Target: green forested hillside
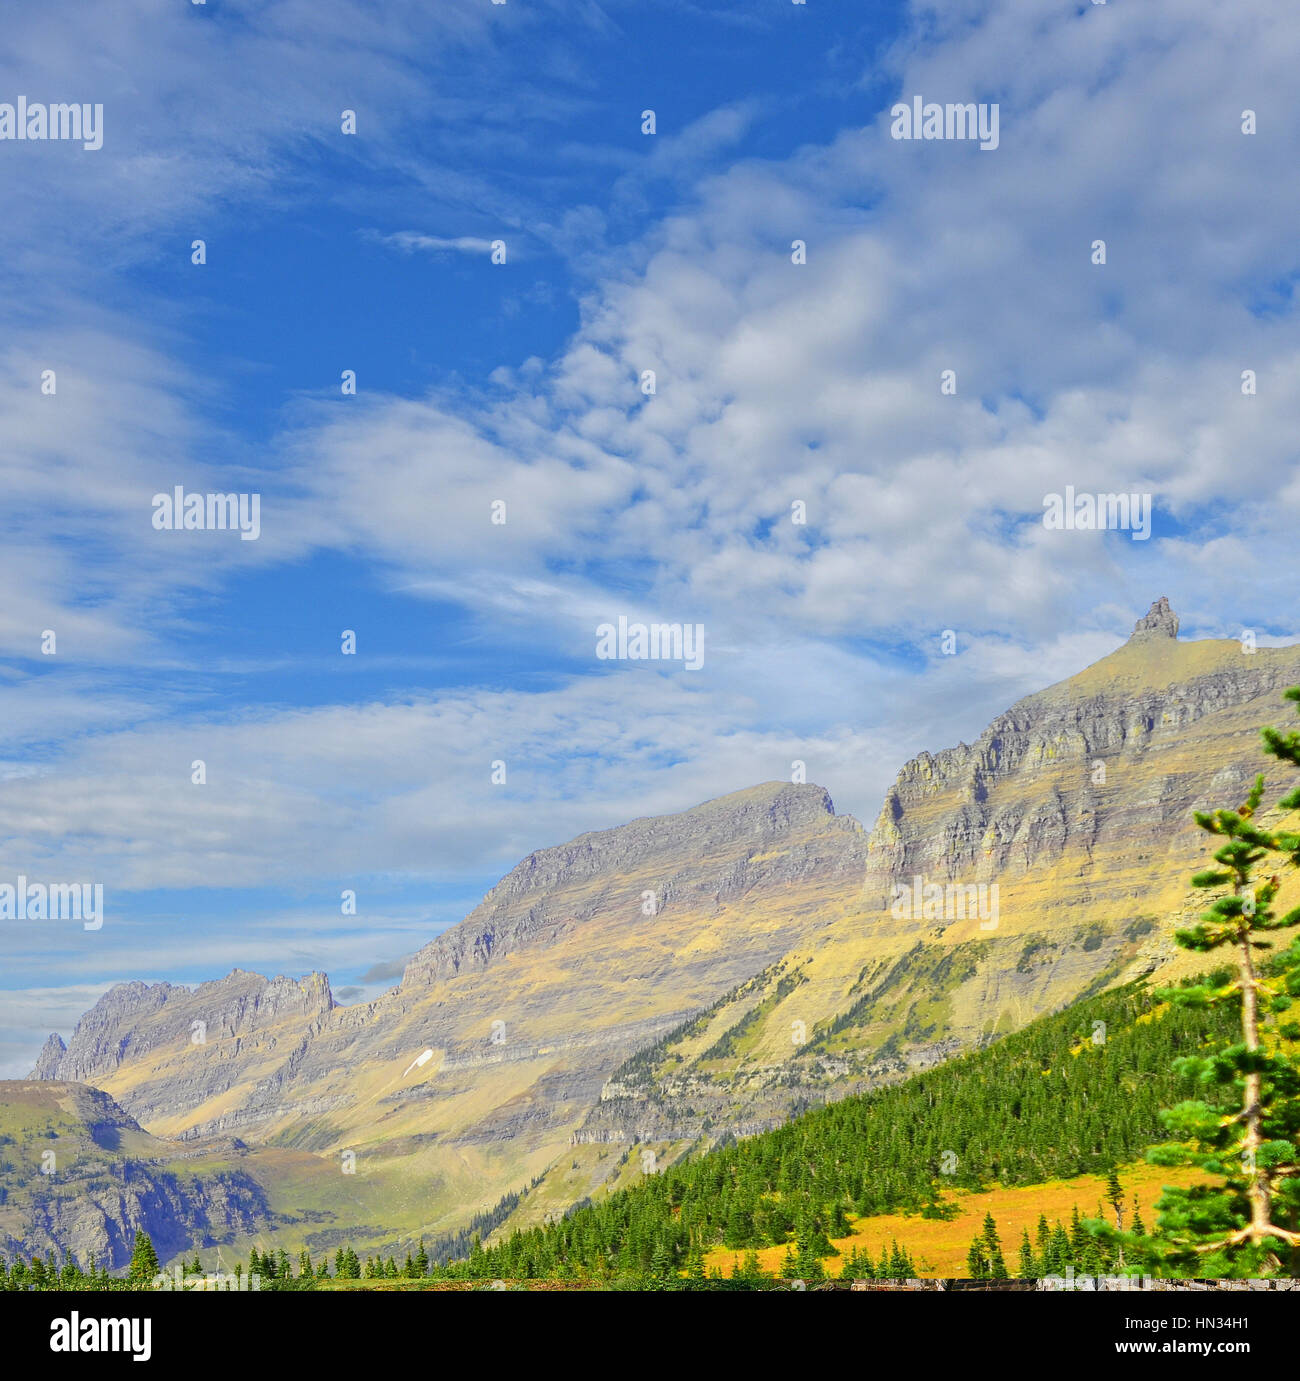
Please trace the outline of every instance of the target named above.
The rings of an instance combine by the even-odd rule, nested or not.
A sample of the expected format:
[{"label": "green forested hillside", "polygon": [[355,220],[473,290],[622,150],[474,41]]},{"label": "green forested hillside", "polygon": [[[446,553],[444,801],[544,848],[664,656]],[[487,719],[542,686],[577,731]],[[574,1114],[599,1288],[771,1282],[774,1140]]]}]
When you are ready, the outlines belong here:
[{"label": "green forested hillside", "polygon": [[515,1235],[444,1270],[514,1278],[585,1272],[658,1272],[690,1263],[711,1244],[745,1249],[795,1241],[806,1250],[846,1230],[848,1214],[868,1215],[904,1209],[940,1216],[939,1188],[1026,1184],[1095,1172],[1140,1157],[1146,1146],[1164,1135],[1157,1112],[1189,1095],[1188,1083],[1171,1071],[1172,1060],[1232,1034],[1232,1014],[1169,1008],[1136,984],[1083,1002],[982,1049],[897,1085],[815,1110],[774,1131],[704,1153],[601,1202],[581,1207],[562,1222]]}]

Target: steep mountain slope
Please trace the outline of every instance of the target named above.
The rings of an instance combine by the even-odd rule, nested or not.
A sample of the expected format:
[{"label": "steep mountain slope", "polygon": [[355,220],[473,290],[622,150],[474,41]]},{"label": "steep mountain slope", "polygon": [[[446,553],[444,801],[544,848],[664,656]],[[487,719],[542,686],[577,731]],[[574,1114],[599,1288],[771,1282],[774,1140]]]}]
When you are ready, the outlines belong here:
[{"label": "steep mountain slope", "polygon": [[93,1256],[97,1263],[114,1270],[127,1264],[137,1230],[152,1236],[161,1259],[268,1231],[285,1216],[274,1212],[266,1185],[333,1175],[331,1166],[281,1150],[252,1150],[228,1139],[179,1146],[148,1134],[105,1093],[82,1084],[2,1080],[0,1090],[0,1256],[68,1251],[84,1265]]},{"label": "steep mountain slope", "polygon": [[1044,1017],[990,1047],[970,1052],[897,1086],[834,1102],[758,1136],[708,1152],[661,1174],[640,1175],[621,1192],[604,1196],[563,1220],[515,1237],[522,1215],[497,1231],[483,1270],[504,1277],[551,1275],[557,1268],[647,1270],[658,1256],[666,1269],[683,1266],[690,1248],[782,1246],[796,1235],[844,1235],[849,1213],[863,1218],[903,1210],[920,1213],[945,1191],[1034,1184],[1097,1172],[1136,1159],[1164,1133],[1158,1111],[1204,1090],[1174,1068],[1174,1059],[1229,1040],[1236,1025],[1228,1008],[1193,1009],[1156,1001],[1142,984],[1132,984]]},{"label": "steep mountain slope", "polygon": [[1238,802],[1256,773],[1266,771],[1280,795],[1285,774],[1259,752],[1258,727],[1288,717],[1281,691],[1300,680],[1300,648],[1266,649],[1247,655],[1235,641],[1177,642],[1177,618],[1161,599],[1116,652],[1068,680],[1022,700],[991,724],[976,743],[914,758],[902,768],[871,832],[857,905],[707,1017],[617,1072],[580,1134],[580,1140],[690,1140],[720,1125],[770,1126],[809,1100],[901,1076],[1112,983],[1154,972],[1171,977],[1191,962],[1171,944],[1173,922],[1202,908],[1186,879],[1206,859],[1205,838],[1192,819],[1192,809]]},{"label": "steep mountain slope", "polygon": [[471,916],[414,956],[399,988],[364,1006],[336,1007],[320,974],[298,983],[237,972],[192,992],[167,985],[119,985],[82,1019],[66,1051],[51,1043],[37,1072],[44,1077],[93,1080],[158,1135],[188,1137],[218,1133],[353,1157],[349,1190],[363,1188],[382,1201],[379,1232],[446,1228],[547,1169],[596,1098],[604,1081],[622,1060],[834,920],[851,900],[865,860],[866,834],[852,818],[837,816],[821,788],[768,783],[667,818],[636,822],[533,854],[494,888]]},{"label": "steep mountain slope", "polygon": [[35,1074],[84,1080],[106,1090],[156,1135],[185,1138],[224,1134],[333,1156],[365,1229],[352,1234],[358,1248],[451,1229],[541,1176],[519,1216],[552,1212],[635,1170],[611,1147],[643,1139],[669,1160],[694,1142],[762,1130],[807,1104],[900,1078],[1105,986],[1147,973],[1181,971],[1169,935],[1174,919],[1200,907],[1185,881],[1205,855],[1191,809],[1234,802],[1263,764],[1257,728],[1285,718],[1280,690],[1300,681],[1300,647],[1244,653],[1236,642],[1180,643],[1168,602],[1158,600],[1124,646],[1076,676],[1016,703],[972,744],[919,756],[903,767],[870,833],[834,811],[822,788],[769,782],[666,818],[639,821],[531,854],[467,918],[416,954],[398,987],[371,1004],[336,1007],[324,977],[271,980],[239,972],[196,989],[131,984],[112,989],[80,1023],[66,1050],[52,1037]]}]

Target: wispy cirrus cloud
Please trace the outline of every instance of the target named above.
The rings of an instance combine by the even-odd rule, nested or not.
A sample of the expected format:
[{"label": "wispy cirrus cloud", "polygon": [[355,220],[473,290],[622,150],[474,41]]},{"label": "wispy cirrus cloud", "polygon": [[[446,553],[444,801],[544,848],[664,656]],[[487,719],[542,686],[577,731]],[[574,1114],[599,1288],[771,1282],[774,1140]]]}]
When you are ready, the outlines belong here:
[{"label": "wispy cirrus cloud", "polygon": [[476,254],[488,254],[491,250],[491,240],[470,236],[446,237],[429,235],[413,231],[403,231],[381,236],[382,243],[409,252],[421,251],[434,253],[453,252]]}]

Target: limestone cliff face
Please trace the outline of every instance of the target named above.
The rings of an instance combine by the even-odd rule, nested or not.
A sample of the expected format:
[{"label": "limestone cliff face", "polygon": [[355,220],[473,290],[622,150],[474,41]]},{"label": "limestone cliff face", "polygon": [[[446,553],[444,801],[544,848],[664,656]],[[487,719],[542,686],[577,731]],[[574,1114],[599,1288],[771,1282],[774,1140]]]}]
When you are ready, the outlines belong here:
[{"label": "limestone cliff face", "polygon": [[[717,908],[754,890],[850,875],[860,866],[864,842],[859,824],[850,816],[836,816],[829,794],[821,787],[771,783],[671,816],[646,818],[530,854],[503,879],[465,921],[426,946],[411,960],[403,977],[403,989],[417,988],[501,958],[527,945],[554,943],[610,909],[652,904],[658,908]],[[653,902],[630,894],[626,879],[636,876],[652,881]]]},{"label": "limestone cliff face", "polygon": [[272,980],[236,969],[227,978],[200,986],[197,990],[165,983],[149,985],[138,982],[114,985],[79,1022],[67,1047],[58,1035],[50,1036],[30,1077],[79,1081],[102,1081],[123,1065],[139,1065],[156,1049],[187,1045],[203,1046],[212,1039],[256,1043],[258,1038],[283,1026],[306,1032],[326,1018],[334,1005],[326,976],[315,973],[301,980],[279,977]]},{"label": "limestone cliff face", "polygon": [[0,1139],[0,1155],[5,1171],[0,1188],[0,1256],[69,1253],[84,1266],[91,1260],[114,1271],[127,1265],[137,1231],[149,1232],[161,1261],[269,1229],[272,1222],[265,1189],[244,1166],[251,1159],[230,1145],[210,1143],[189,1153],[149,1135],[106,1094],[83,1084],[44,1080],[0,1082],[0,1112],[6,1132]]},{"label": "limestone cliff face", "polygon": [[1243,653],[1237,642],[1177,644],[1178,619],[1162,597],[1139,622],[1127,645],[1076,678],[1024,699],[993,721],[975,743],[917,757],[904,766],[883,804],[869,843],[869,883],[879,887],[916,873],[939,880],[986,880],[1043,871],[1071,852],[1085,859],[1171,825],[1191,838],[1191,810],[1215,796],[1227,800],[1265,764],[1253,750],[1259,724],[1280,713],[1279,693],[1300,676],[1300,655],[1292,648]]}]

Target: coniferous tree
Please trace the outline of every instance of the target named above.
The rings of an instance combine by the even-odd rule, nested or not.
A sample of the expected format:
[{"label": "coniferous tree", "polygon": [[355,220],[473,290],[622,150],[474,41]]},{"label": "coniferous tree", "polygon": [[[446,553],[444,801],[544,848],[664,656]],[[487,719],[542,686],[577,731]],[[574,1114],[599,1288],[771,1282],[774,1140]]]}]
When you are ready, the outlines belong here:
[{"label": "coniferous tree", "polygon": [[1078,1259],[1082,1252],[1086,1236],[1081,1217],[1079,1213],[1077,1203],[1071,1208],[1071,1219],[1069,1231],[1069,1246],[1072,1259]]},{"label": "coniferous tree", "polygon": [[763,1269],[756,1251],[751,1250],[745,1254],[744,1263],[744,1278],[748,1280],[757,1280],[768,1278],[767,1274]]},{"label": "coniferous tree", "polygon": [[1050,1269],[1045,1274],[1064,1275],[1072,1260],[1070,1241],[1065,1229],[1058,1220],[1050,1236],[1047,1257],[1047,1262]]},{"label": "coniferous tree", "polygon": [[855,1245],[845,1257],[841,1271],[841,1279],[868,1279],[872,1277],[875,1269],[868,1250]]},{"label": "coniferous tree", "polygon": [[1040,1212],[1040,1216],[1036,1228],[1036,1250],[1038,1262],[1042,1269],[1044,1274],[1048,1274],[1047,1265],[1049,1257],[1050,1229],[1044,1214]]},{"label": "coniferous tree", "polygon": [[1117,1267],[1122,1271],[1125,1265],[1122,1238],[1124,1227],[1124,1195],[1116,1167],[1112,1167],[1108,1173],[1105,1192],[1106,1201],[1112,1209],[1114,1214],[1116,1232],[1118,1236],[1117,1247]]},{"label": "coniferous tree", "polygon": [[799,1244],[799,1252],[805,1255],[820,1257],[835,1254],[836,1250],[830,1241],[810,1201],[806,1198],[797,1219],[796,1239]]},{"label": "coniferous tree", "polygon": [[[1247,1276],[1278,1271],[1300,1272],[1300,1067],[1284,1043],[1300,1035],[1300,1025],[1280,1020],[1300,993],[1300,946],[1294,945],[1263,973],[1255,956],[1273,946],[1269,934],[1300,925],[1300,906],[1279,917],[1271,908],[1281,885],[1276,871],[1260,880],[1259,869],[1300,867],[1300,834],[1284,829],[1265,829],[1258,818],[1266,781],[1260,774],[1240,808],[1194,813],[1199,827],[1224,841],[1213,856],[1218,867],[1194,875],[1195,888],[1224,890],[1193,927],[1175,932],[1180,947],[1207,954],[1224,949],[1235,959],[1235,970],[1214,974],[1201,983],[1165,991],[1160,996],[1191,1009],[1229,1005],[1239,1017],[1239,1031],[1231,1043],[1211,1054],[1189,1055],[1176,1062],[1179,1072],[1200,1084],[1207,1096],[1181,1102],[1161,1115],[1178,1140],[1153,1147],[1147,1157],[1159,1165],[1195,1164],[1221,1178],[1221,1184],[1166,1189],[1159,1202],[1156,1233],[1144,1240],[1144,1257],[1161,1272],[1205,1276]],[[1266,753],[1300,767],[1300,733],[1261,730]],[[1300,809],[1300,787],[1278,801],[1280,811]],[[1300,705],[1300,686],[1286,691],[1285,698]]]},{"label": "coniferous tree", "polygon": [[127,1280],[137,1287],[151,1283],[159,1273],[159,1261],[149,1234],[140,1229],[136,1235],[127,1275]]},{"label": "coniferous tree", "polygon": [[725,1246],[736,1248],[752,1244],[754,1233],[754,1225],[752,1216],[738,1196],[733,1201],[729,1211],[723,1240]]},{"label": "coniferous tree", "polygon": [[1008,1279],[1008,1274],[995,1222],[990,1212],[986,1212],[982,1230],[983,1250],[984,1257],[987,1262],[987,1274],[990,1279]]},{"label": "coniferous tree", "polygon": [[813,1243],[799,1241],[797,1245],[795,1271],[797,1278],[818,1281],[825,1279],[825,1271],[820,1257]]},{"label": "coniferous tree", "polygon": [[1116,1227],[1122,1231],[1122,1216],[1124,1201],[1124,1193],[1118,1174],[1117,1167],[1112,1166],[1107,1173],[1105,1189],[1105,1202],[1111,1206],[1116,1215]]}]

